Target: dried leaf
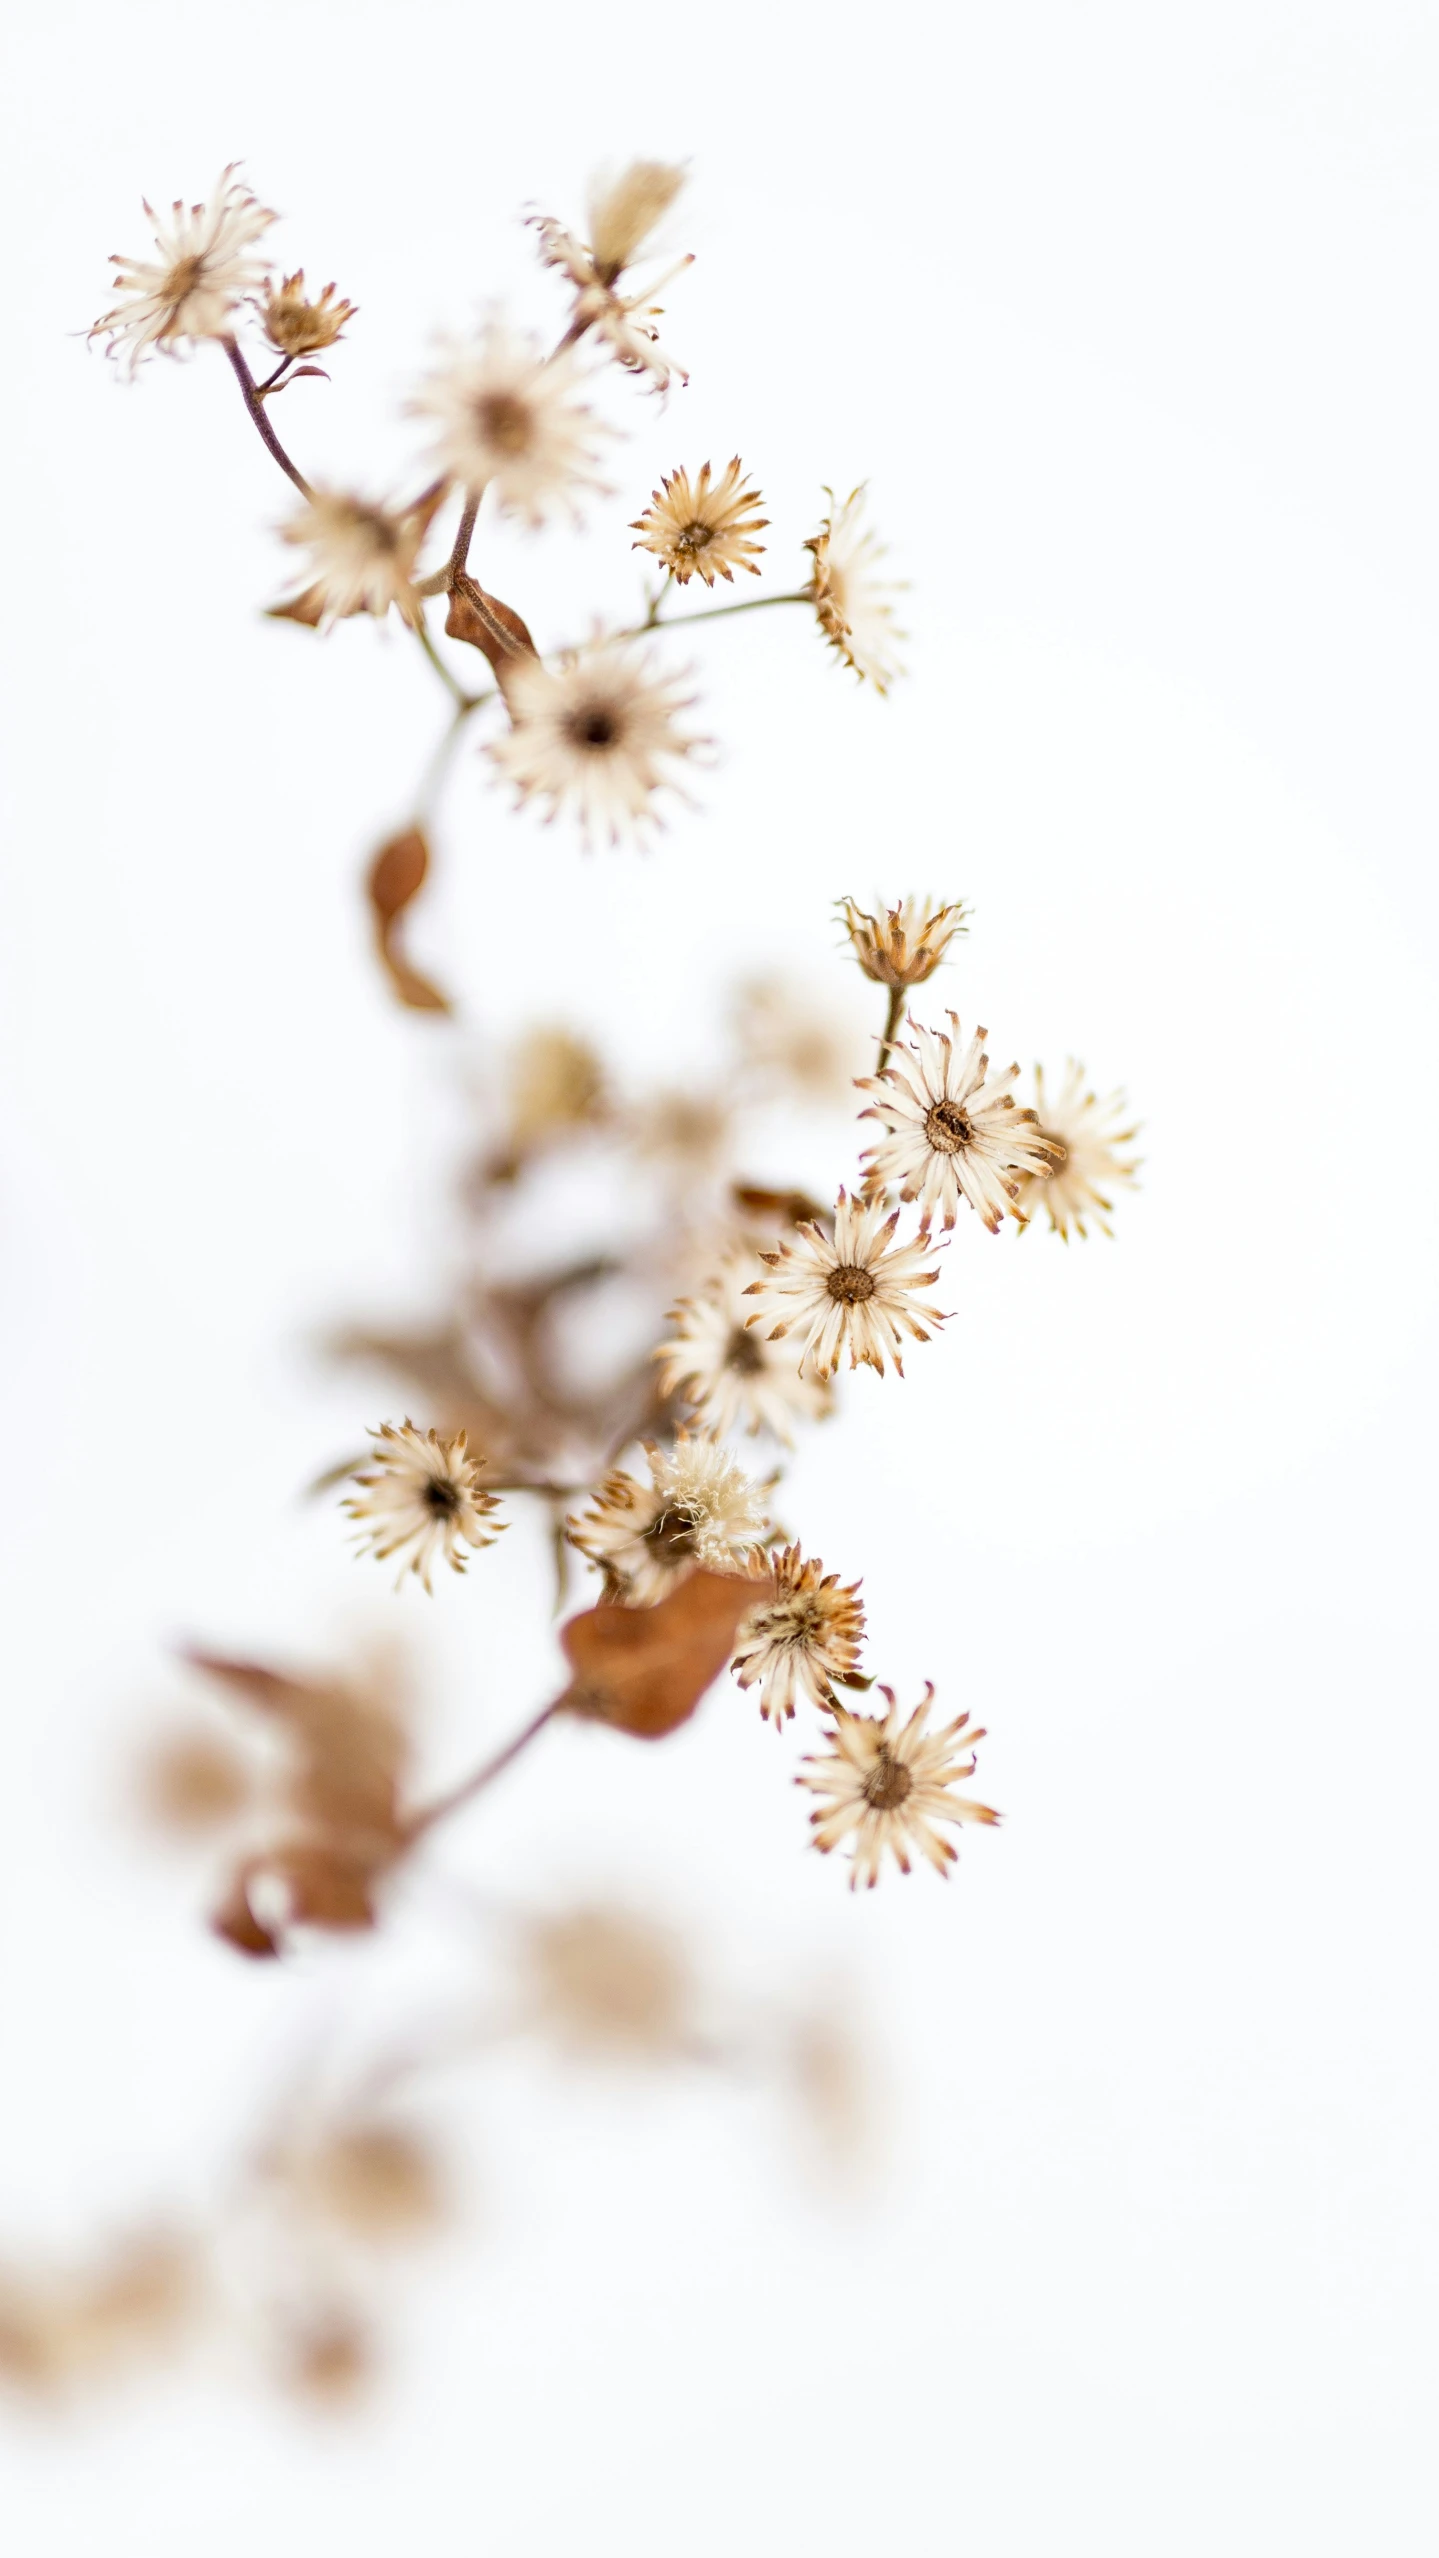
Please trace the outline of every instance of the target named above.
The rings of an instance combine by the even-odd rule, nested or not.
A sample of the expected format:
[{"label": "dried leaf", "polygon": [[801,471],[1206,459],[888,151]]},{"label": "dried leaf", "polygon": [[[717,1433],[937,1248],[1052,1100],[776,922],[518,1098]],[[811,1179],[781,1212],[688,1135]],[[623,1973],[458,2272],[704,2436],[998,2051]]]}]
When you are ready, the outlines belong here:
[{"label": "dried leaf", "polygon": [[278,1935],[259,1921],[251,1910],[243,1875],[237,1875],[223,1901],[213,1914],[210,1923],[212,1932],[250,1959],[273,1959],[279,1956],[281,1949]]},{"label": "dried leaf", "polygon": [[317,584],[309,587],[296,597],[288,599],[266,609],[266,618],[285,619],[309,628],[318,628],[326,611],[326,598],[324,586]]},{"label": "dried leaf", "polygon": [[486,593],[475,581],[465,576],[452,588],[445,628],[447,635],[476,646],[490,663],[503,690],[506,675],[517,659],[534,658],[538,653],[523,618],[501,600]]},{"label": "dried leaf", "polygon": [[734,1183],[731,1194],[737,1208],[746,1213],[773,1219],[782,1224],[789,1225],[827,1221],[833,1211],[799,1190],[779,1191],[752,1184]]},{"label": "dried leaf", "polygon": [[428,874],[430,856],[427,840],[421,829],[413,827],[383,844],[373,859],[367,880],[367,892],[373,916],[377,953],[401,1002],[410,1008],[448,1013],[452,1008],[448,997],[410,965],[400,946],[399,919],[421,890]]},{"label": "dried leaf", "polygon": [[401,1837],[400,1797],[410,1756],[408,1730],[398,1707],[384,1697],[335,1681],[303,1681],[255,1663],[191,1651],[186,1656],[192,1664],[280,1724],[291,1755],[287,1791],[292,1810],[309,1825],[342,1842],[347,1853],[370,1866],[386,1862]]},{"label": "dried leaf", "polygon": [[559,1702],[563,1708],[607,1722],[637,1737],[661,1738],[688,1720],[731,1656],[738,1624],[755,1602],[755,1583],[742,1577],[699,1570],[691,1574],[666,1598],[650,1609],[601,1604],[570,1620],[561,1630],[561,1643],[576,1675]]}]

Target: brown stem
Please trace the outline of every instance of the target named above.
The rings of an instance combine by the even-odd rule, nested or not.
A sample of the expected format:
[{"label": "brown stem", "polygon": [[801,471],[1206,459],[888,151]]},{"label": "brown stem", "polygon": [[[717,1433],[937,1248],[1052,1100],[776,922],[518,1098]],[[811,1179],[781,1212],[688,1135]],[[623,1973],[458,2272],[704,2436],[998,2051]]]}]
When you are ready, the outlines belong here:
[{"label": "brown stem", "polygon": [[446,583],[452,585],[466,570],[470,546],[475,528],[483,490],[468,493],[456,534],[446,575]]},{"label": "brown stem", "polygon": [[557,1710],[559,1699],[554,1699],[500,1751],[452,1789],[412,1815],[405,1826],[406,1839],[412,1843],[477,1795],[505,1770],[537,1736]]},{"label": "brown stem", "polygon": [[290,458],[273,430],[247,363],[234,338],[226,335],[220,341],[235,373],[248,411],[262,440],[279,466],[308,500],[314,495],[310,485]]},{"label": "brown stem", "polygon": [[896,1041],[904,1008],[906,989],[900,985],[890,988],[885,1026],[880,1042],[876,1072],[883,1073],[888,1055]]}]

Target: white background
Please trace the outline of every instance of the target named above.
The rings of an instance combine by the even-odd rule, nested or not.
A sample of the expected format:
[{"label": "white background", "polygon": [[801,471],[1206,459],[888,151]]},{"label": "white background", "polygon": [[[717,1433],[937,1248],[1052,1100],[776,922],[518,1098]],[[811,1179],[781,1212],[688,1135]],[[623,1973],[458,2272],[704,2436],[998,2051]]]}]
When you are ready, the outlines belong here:
[{"label": "white background", "polygon": [[[225,2370],[137,2381],[73,2419],[10,2424],[6,2544],[29,2553],[570,2549],[635,2553],[872,2546],[880,2534],[1001,2558],[1018,2552],[1430,2551],[1433,2476],[1432,1270],[1439,51],[1432,13],[1398,6],[617,11],[129,6],[35,11],[13,50],[3,153],[8,334],[0,1340],[5,1344],[5,1781],[0,1789],[1,2254],[74,2255],[130,2215],[202,2194],[280,2063],[341,1980],[368,1997],[380,1968],[248,1973],[201,1934],[203,1877],[157,1863],[118,1807],[129,1748],[184,1636],[319,1659],[357,1626],[424,1628],[438,1765],[456,1768],[539,1696],[548,1667],[476,1573],[426,1608],[349,1555],[340,1522],[296,1487],[378,1416],[366,1381],[315,1368],[305,1346],[327,1321],[431,1310],[443,1297],[443,1180],[467,1064],[536,1010],[601,1029],[617,1052],[682,1079],[703,1073],[726,981],[756,960],[839,986],[829,901],[908,886],[970,897],[979,910],[945,1000],[981,1012],[1005,1053],[1083,1058],[1145,1119],[1145,1182],[1111,1246],[961,1234],[944,1345],[903,1388],[860,1383],[789,1506],[826,1558],[864,1571],[878,1667],[908,1692],[927,1674],[990,1729],[982,1785],[1005,1829],[969,1840],[942,1891],[927,1875],[860,1900],[805,1853],[792,1752],[718,1695],[687,1735],[653,1755],[557,1737],[439,1848],[442,1869],[518,1891],[610,1887],[685,1918],[731,1975],[854,1983],[887,2092],[888,2144],[875,2184],[842,2203],[811,2189],[759,2094],[685,2084],[629,2089],[536,2069],[454,2101],[469,2231],[406,2290],[388,2387],[359,2423],[320,2428]],[[547,645],[633,593],[622,529],[657,473],[740,446],[772,516],[776,578],[815,521],[818,484],[865,477],[910,583],[910,680],[887,703],[859,694],[798,617],[708,635],[696,658],[710,722],[727,744],[701,812],[645,856],[584,856],[509,818],[476,766],[448,803],[443,868],[415,946],[464,995],[460,1028],[399,1015],[377,985],[355,888],[443,714],[413,650],[352,624],[320,647],[257,609],[277,592],[283,492],[223,367],[155,365],[128,394],[76,334],[105,306],[106,253],[144,240],[138,198],[200,195],[233,156],[286,216],[275,252],[364,306],[330,386],[302,385],[280,420],[314,468],[406,481],[405,389],[441,323],[464,323],[491,293],[547,326],[557,309],[513,217],[527,201],[576,217],[595,164],[655,150],[693,160],[673,230],[699,263],[670,294],[669,340],[693,370],[663,419],[616,383],[623,502],[577,560],[509,537],[486,560]]]}]

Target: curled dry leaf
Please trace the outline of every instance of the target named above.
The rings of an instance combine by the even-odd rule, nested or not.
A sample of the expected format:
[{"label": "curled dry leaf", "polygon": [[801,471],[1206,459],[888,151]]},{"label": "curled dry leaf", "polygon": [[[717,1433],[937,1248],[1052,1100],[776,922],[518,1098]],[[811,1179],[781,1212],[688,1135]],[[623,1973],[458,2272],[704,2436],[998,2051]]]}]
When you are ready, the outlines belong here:
[{"label": "curled dry leaf", "polygon": [[656,1606],[641,1609],[603,1603],[570,1620],[561,1630],[561,1642],[575,1676],[558,1703],[561,1708],[606,1722],[637,1737],[661,1738],[687,1721],[731,1657],[738,1624],[754,1603],[755,1583],[742,1576],[696,1570]]},{"label": "curled dry leaf", "polygon": [[472,579],[463,575],[452,588],[445,628],[446,635],[478,647],[492,667],[502,688],[506,672],[517,658],[534,659],[538,653],[527,626],[515,610],[485,591]]},{"label": "curled dry leaf", "polygon": [[747,1215],[764,1218],[785,1225],[797,1225],[826,1221],[833,1212],[801,1190],[780,1191],[759,1185],[737,1182],[732,1185],[731,1196],[737,1209]]},{"label": "curled dry leaf", "polygon": [[410,964],[401,947],[399,920],[424,885],[429,869],[429,846],[423,831],[413,826],[382,845],[372,862],[366,883],[373,918],[377,953],[401,1002],[412,1009],[450,1012],[450,999]]}]

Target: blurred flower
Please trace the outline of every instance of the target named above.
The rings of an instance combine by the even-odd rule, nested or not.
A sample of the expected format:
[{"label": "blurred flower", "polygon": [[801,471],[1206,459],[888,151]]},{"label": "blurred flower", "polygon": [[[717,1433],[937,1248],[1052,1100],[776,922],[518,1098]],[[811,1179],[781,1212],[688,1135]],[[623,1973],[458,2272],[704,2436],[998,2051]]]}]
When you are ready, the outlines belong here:
[{"label": "blurred flower", "polygon": [[332,281],[315,298],[308,296],[303,269],[283,278],[277,288],[272,278],[265,284],[264,295],[253,299],[266,338],[276,352],[292,359],[326,350],[338,341],[346,324],[356,313],[356,306],[344,299],[335,299],[337,288]]},{"label": "blurred flower", "polygon": [[805,543],[813,558],[810,592],[823,635],[862,679],[868,678],[882,695],[900,671],[891,653],[894,641],[903,635],[896,629],[890,596],[899,590],[879,574],[878,564],[886,552],[864,520],[865,491],[861,485],[837,508],[830,490],[831,510],[819,533]]},{"label": "blurred flower", "polygon": [[513,1051],[510,1070],[511,1126],[515,1149],[522,1154],[549,1140],[605,1124],[610,1114],[603,1064],[591,1045],[562,1027],[544,1027],[527,1032]]},{"label": "blurred flower", "polygon": [[589,209],[591,244],[587,246],[550,216],[530,216],[544,263],[561,270],[576,290],[568,340],[593,332],[626,369],[648,375],[656,390],[664,391],[677,368],[659,351],[653,321],[663,314],[651,297],[691,260],[687,255],[641,292],[623,298],[613,288],[685,181],[682,169],[659,162],[636,162],[616,180],[594,190]]},{"label": "blurred flower", "polygon": [[755,1265],[755,1252],[741,1247],[730,1253],[719,1271],[695,1295],[681,1299],[671,1312],[677,1330],[653,1355],[663,1363],[659,1378],[665,1395],[682,1397],[695,1408],[705,1428],[720,1435],[741,1426],[752,1434],[764,1427],[785,1445],[792,1445],[796,1420],[821,1418],[832,1408],[832,1391],[827,1382],[796,1371],[793,1360],[748,1325],[747,1277]]},{"label": "blurred flower", "polygon": [[890,1049],[890,1062],[877,1078],[864,1079],[860,1088],[879,1097],[861,1116],[878,1119],[890,1133],[864,1155],[873,1187],[899,1186],[902,1198],[919,1202],[921,1228],[927,1231],[937,1212],[947,1230],[954,1226],[963,1197],[991,1232],[998,1232],[1006,1211],[1024,1221],[1018,1202],[1025,1177],[1045,1177],[1058,1147],[1040,1128],[1033,1110],[1016,1110],[1009,1088],[1020,1074],[1016,1063],[990,1079],[984,1028],[978,1028],[967,1049],[957,1055],[962,1035],[957,1015],[950,1013],[954,1038],[910,1022],[917,1041]]},{"label": "blurred flower", "polygon": [[739,565],[758,575],[754,560],[765,548],[748,537],[768,524],[758,513],[759,495],[744,486],[739,456],[732,458],[720,480],[711,487],[711,465],[706,461],[694,485],[683,468],[664,478],[661,489],[653,492],[650,508],[630,526],[643,537],[634,546],[652,552],[681,586],[696,574],[711,588],[717,575],[733,583],[733,569]]},{"label": "blurred flower", "polygon": [[609,286],[629,266],[685,183],[685,172],[679,165],[642,160],[631,163],[615,179],[596,181],[591,190],[588,211],[593,268],[600,281]]},{"label": "blurred flower", "polygon": [[435,463],[438,469],[473,493],[490,490],[501,509],[537,528],[561,507],[576,517],[580,490],[600,490],[598,439],[613,434],[576,395],[578,377],[572,356],[562,351],[546,361],[536,340],[495,320],[486,327],[478,344],[451,341],[447,361],[423,382],[410,408],[436,421]]},{"label": "blurred flower", "polygon": [[747,1066],[764,1084],[789,1086],[797,1095],[817,1103],[846,1099],[858,1069],[871,1045],[829,1009],[806,1008],[781,979],[755,978],[737,990],[735,1025],[739,1049]]},{"label": "blurred flower", "polygon": [[599,640],[550,669],[534,659],[515,663],[507,676],[506,695],[514,725],[486,749],[504,778],[513,783],[521,799],[547,800],[550,819],[563,807],[575,815],[587,837],[606,836],[612,844],[654,818],[651,802],[661,786],[677,787],[671,769],[706,742],[680,726],[680,714],[694,702],[679,679],[657,673],[651,656],[623,642]]},{"label": "blurred flower", "polygon": [[834,1706],[833,1681],[854,1685],[864,1628],[864,1608],[857,1595],[860,1584],[840,1586],[837,1575],[825,1575],[819,1559],[803,1559],[798,1545],[792,1545],[770,1558],[771,1588],[740,1627],[733,1670],[742,1689],[759,1683],[761,1714],[778,1728],[794,1715],[797,1697],[822,1708]]},{"label": "blurred flower", "polygon": [[231,1822],[254,1801],[254,1783],[251,1768],[226,1740],[204,1733],[179,1731],[163,1737],[149,1749],[139,1773],[142,1806],[151,1821],[162,1828],[181,1835],[199,1835]]},{"label": "blurred flower", "polygon": [[457,1573],[466,1569],[469,1550],[492,1544],[504,1521],[487,1524],[498,1503],[479,1486],[479,1468],[486,1460],[467,1457],[465,1431],[443,1438],[432,1428],[422,1433],[408,1420],[397,1428],[387,1423],[371,1435],[375,1440],[374,1471],[358,1473],[353,1478],[361,1490],[342,1505],[352,1517],[370,1524],[362,1528],[359,1545],[379,1559],[401,1556],[397,1587],[412,1570],[429,1593],[434,1562],[441,1555]]},{"label": "blurred flower", "polygon": [[281,2162],[285,2180],[294,2197],[360,2238],[381,2242],[408,2239],[434,2226],[442,2216],[443,2201],[435,2159],[428,2145],[411,2128],[379,2121],[348,2126],[315,2147]]},{"label": "blurred flower", "polygon": [[521,1949],[527,1998],[536,2022],[577,2053],[653,2058],[683,2045],[692,1984],[676,1940],[667,1932],[623,1910],[594,1907],[535,1920],[527,1928]]},{"label": "blurred flower", "polygon": [[602,1569],[630,1605],[644,1607],[663,1597],[678,1578],[697,1564],[718,1572],[743,1570],[762,1542],[767,1527],[761,1490],[712,1435],[681,1431],[672,1447],[645,1446],[652,1480],[647,1487],[622,1470],[613,1470],[601,1484],[591,1509],[566,1525],[573,1545]]},{"label": "blurred flower", "polygon": [[633,1143],[645,1157],[665,1159],[680,1173],[697,1177],[712,1172],[728,1151],[733,1119],[727,1103],[716,1095],[673,1088],[659,1090],[634,1114],[631,1124]]},{"label": "blurred flower", "polygon": [[776,1275],[751,1284],[744,1293],[760,1301],[748,1320],[752,1326],[769,1325],[768,1339],[783,1339],[797,1326],[805,1327],[799,1364],[823,1379],[832,1375],[847,1348],[851,1368],[865,1363],[883,1374],[888,1357],[901,1374],[903,1334],[924,1342],[947,1317],[915,1302],[917,1291],[934,1283],[938,1270],[927,1259],[926,1237],[898,1246],[891,1243],[899,1212],[885,1216],[882,1203],[867,1207],[839,1192],[832,1240],[815,1224],[804,1225],[776,1251],[759,1255]]},{"label": "blurred flower", "polygon": [[325,625],[364,612],[382,619],[393,604],[411,629],[420,629],[424,611],[413,585],[418,556],[442,492],[436,491],[409,510],[395,511],[347,493],[316,488],[308,499],[280,528],[282,540],[311,553],[306,572],[310,582],[282,613]]},{"label": "blurred flower", "polygon": [[236,163],[222,171],[211,204],[186,207],[177,200],[167,217],[157,216],[147,200],[143,208],[154,229],[158,259],[149,261],[112,256],[119,299],[88,334],[108,336],[107,354],[118,356],[131,376],[152,347],[172,355],[196,339],[228,336],[237,303],[264,280],[266,263],[253,254],[254,244],[277,216],[262,206],[236,176]]},{"label": "blurred flower", "polygon": [[1000,1818],[992,1809],[951,1791],[954,1780],[974,1774],[974,1747],[984,1732],[966,1733],[968,1714],[931,1735],[925,1727],[934,1687],[928,1685],[921,1703],[904,1722],[891,1689],[880,1687],[889,1707],[884,1717],[858,1716],[835,1704],[832,1746],[804,1763],[808,1770],[795,1780],[822,1799],[812,1815],[815,1846],[826,1854],[847,1838],[852,1844],[851,1888],[876,1884],[886,1851],[906,1874],[910,1872],[910,1850],[920,1852],[943,1876],[956,1857],[956,1849],[935,1827],[935,1821],[993,1823]]},{"label": "blurred flower", "polygon": [[336,2309],[298,2322],[284,2338],[281,2353],[282,2377],[296,2394],[319,2408],[339,2409],[353,2402],[374,2378],[378,2359],[373,2333],[354,2312]]},{"label": "blurred flower", "polygon": [[967,931],[967,910],[961,901],[937,906],[909,897],[877,915],[866,913],[848,896],[839,903],[853,950],[866,977],[890,988],[907,988],[927,981],[945,959],[951,939]]},{"label": "blurred flower", "polygon": [[1035,1069],[1036,1113],[1043,1138],[1063,1153],[1042,1183],[1031,1179],[1024,1184],[1018,1205],[1024,1215],[1041,1206],[1048,1211],[1051,1227],[1068,1241],[1071,1230],[1086,1239],[1086,1215],[1106,1234],[1113,1234],[1107,1221],[1113,1204],[1107,1192],[1136,1183],[1138,1161],[1119,1152],[1138,1136],[1137,1124],[1126,1124],[1129,1108],[1122,1090],[1101,1097],[1084,1087],[1084,1068],[1071,1059],[1062,1088],[1052,1099],[1046,1094],[1043,1070]]}]

